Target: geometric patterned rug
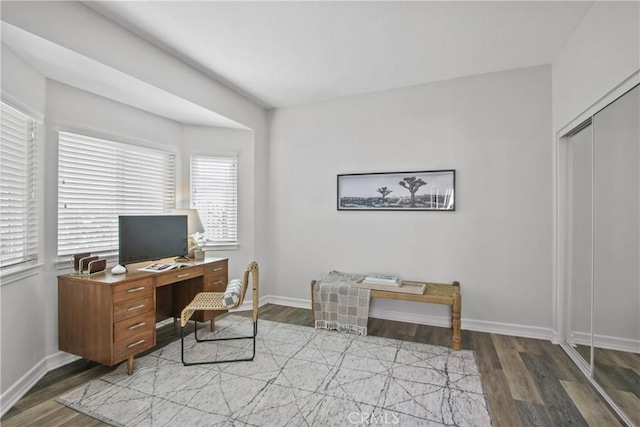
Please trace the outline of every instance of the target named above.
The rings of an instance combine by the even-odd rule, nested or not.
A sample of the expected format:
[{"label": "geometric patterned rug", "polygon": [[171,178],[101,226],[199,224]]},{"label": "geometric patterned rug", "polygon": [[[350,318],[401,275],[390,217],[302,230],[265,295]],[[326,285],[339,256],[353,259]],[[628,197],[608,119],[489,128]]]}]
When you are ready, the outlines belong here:
[{"label": "geometric patterned rug", "polygon": [[[180,341],[176,341],[150,354],[135,360],[135,369],[132,375],[126,374],[126,363],[122,363],[116,370],[59,397],[58,402],[97,419],[118,426],[318,426],[383,425],[414,426],[490,426],[491,422],[474,353],[468,350],[454,351],[448,348],[385,338],[340,333],[336,331],[259,320],[255,361],[183,367],[180,358]],[[195,344],[192,333],[185,340],[185,351],[188,359],[237,356],[250,350],[250,340]],[[252,324],[249,318],[230,315],[216,321],[216,335],[238,334],[251,335]],[[209,324],[200,324],[199,336],[207,337]]]}]

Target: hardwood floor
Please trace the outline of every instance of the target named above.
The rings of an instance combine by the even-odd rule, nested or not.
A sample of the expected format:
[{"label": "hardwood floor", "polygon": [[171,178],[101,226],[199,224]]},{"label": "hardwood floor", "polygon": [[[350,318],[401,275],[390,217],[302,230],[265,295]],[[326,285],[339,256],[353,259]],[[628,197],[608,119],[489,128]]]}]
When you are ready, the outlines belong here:
[{"label": "hardwood floor", "polygon": [[[570,425],[615,426],[623,424],[560,347],[546,341],[467,331],[462,331],[463,349],[475,351],[489,408],[494,426],[559,426]],[[84,415],[55,402],[56,397],[115,368],[80,360],[48,373],[0,420],[3,427],[20,426],[101,426],[106,424]],[[450,329],[370,318],[368,328],[369,335],[448,346],[452,343]],[[260,319],[311,326],[311,310],[268,304],[260,308]],[[158,329],[157,340],[159,347],[179,338],[179,326],[167,325]],[[238,313],[250,317],[250,312]]]}]

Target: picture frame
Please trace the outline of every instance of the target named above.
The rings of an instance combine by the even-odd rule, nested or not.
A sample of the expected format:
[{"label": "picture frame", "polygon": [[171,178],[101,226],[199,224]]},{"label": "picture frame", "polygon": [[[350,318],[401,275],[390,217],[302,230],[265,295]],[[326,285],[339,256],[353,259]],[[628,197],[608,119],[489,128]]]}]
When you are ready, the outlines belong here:
[{"label": "picture frame", "polygon": [[341,174],[337,175],[337,210],[342,211],[348,210],[357,211],[371,210],[386,211],[455,211],[455,169],[401,172],[388,172]]}]

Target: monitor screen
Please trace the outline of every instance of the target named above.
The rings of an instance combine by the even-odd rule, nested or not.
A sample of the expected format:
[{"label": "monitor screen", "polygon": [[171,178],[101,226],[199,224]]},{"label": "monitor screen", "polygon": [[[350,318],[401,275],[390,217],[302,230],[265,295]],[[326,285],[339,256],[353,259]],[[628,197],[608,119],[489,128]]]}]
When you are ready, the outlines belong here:
[{"label": "monitor screen", "polygon": [[120,215],[119,220],[119,264],[123,265],[140,262],[156,260],[164,258],[186,256],[188,252],[188,238],[187,215]]}]

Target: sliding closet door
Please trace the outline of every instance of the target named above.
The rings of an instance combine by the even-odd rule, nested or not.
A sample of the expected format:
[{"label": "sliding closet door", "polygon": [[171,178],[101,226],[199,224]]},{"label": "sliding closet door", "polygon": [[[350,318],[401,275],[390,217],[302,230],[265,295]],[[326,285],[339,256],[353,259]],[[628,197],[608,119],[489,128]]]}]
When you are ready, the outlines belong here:
[{"label": "sliding closet door", "polygon": [[594,308],[593,316],[594,356],[593,376],[596,381],[616,404],[630,417],[635,424],[640,425],[640,214],[640,90],[637,86],[596,114],[593,119],[595,169],[594,206]]},{"label": "sliding closet door", "polygon": [[591,304],[592,296],[593,222],[593,199],[592,195],[593,179],[593,158],[592,127],[590,122],[583,125],[566,138],[567,150],[567,224],[568,228],[567,245],[567,331],[566,338],[568,343],[577,350],[587,364],[591,365]]}]

